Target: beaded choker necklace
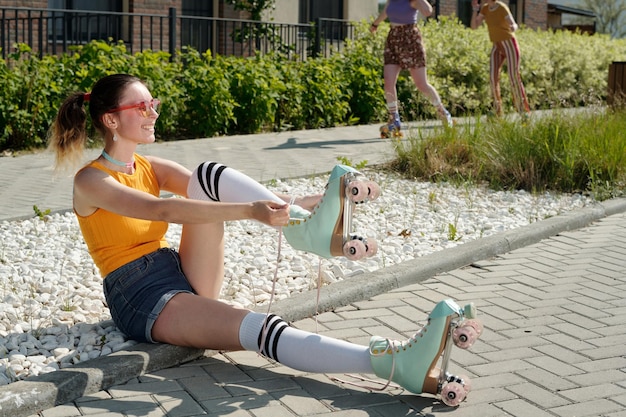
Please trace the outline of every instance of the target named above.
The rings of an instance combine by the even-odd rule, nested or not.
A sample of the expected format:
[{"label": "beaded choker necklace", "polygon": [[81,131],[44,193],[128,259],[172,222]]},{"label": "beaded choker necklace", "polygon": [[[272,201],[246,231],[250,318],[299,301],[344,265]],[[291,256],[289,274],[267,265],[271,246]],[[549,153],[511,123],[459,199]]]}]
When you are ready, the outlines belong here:
[{"label": "beaded choker necklace", "polygon": [[106,160],[118,166],[125,167],[129,169],[133,168],[134,162],[134,158],[129,162],[123,162],[113,158],[104,150],[103,150],[101,154]]}]

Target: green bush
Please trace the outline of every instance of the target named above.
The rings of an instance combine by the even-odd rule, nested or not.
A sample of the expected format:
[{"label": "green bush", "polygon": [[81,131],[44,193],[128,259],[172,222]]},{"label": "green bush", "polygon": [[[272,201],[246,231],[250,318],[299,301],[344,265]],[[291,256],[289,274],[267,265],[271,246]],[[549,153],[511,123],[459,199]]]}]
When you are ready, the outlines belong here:
[{"label": "green bush", "polygon": [[303,97],[305,86],[301,78],[301,74],[299,70],[300,64],[299,62],[287,60],[282,60],[278,66],[279,76],[282,80],[282,88],[278,90],[278,97],[274,131],[279,131],[303,129],[308,125],[303,110]]},{"label": "green bush", "polygon": [[24,45],[20,45],[19,49],[10,57],[16,63],[10,70],[3,61],[0,71],[0,119],[3,129],[0,138],[0,150],[9,149],[17,150],[39,148],[45,146],[48,128],[56,113],[57,105],[64,97],[65,89],[63,84],[67,78],[67,73],[70,69],[52,57],[47,56],[41,59],[30,56],[30,48]]},{"label": "green bush", "polygon": [[386,119],[386,111],[383,86],[382,82],[384,38],[370,34],[368,30],[369,26],[366,22],[362,22],[357,27],[355,39],[347,41],[343,53],[343,63],[340,70],[344,80],[342,84],[347,88],[349,111],[349,118],[359,123],[366,124]]},{"label": "green bush", "polygon": [[342,82],[340,69],[342,58],[338,53],[328,58],[311,58],[302,63],[300,77],[304,85],[302,96],[302,106],[307,128],[321,128],[330,127],[341,124],[345,121],[349,112],[348,103],[349,99],[348,92]]},{"label": "green bush", "polygon": [[[212,58],[209,51],[202,56],[196,51],[189,49],[185,55],[185,62],[179,87],[184,94],[178,101],[180,108],[179,118],[181,131],[180,136],[195,137],[211,136],[228,133],[227,128],[235,122],[234,108],[236,104],[231,94],[228,73],[224,73],[225,64],[223,58],[219,57]],[[169,95],[166,96],[169,104]]]},{"label": "green bush", "polygon": [[[326,127],[357,123],[378,123],[387,119],[382,78],[384,42],[390,26],[383,24],[375,34],[370,34],[367,22],[356,24],[355,38],[329,58],[310,58],[303,62],[290,60],[280,53],[244,58],[212,56],[210,51],[203,53],[185,49],[172,56],[159,50],[130,54],[123,43],[95,41],[72,49],[70,54],[40,57],[31,54],[28,46],[19,45],[9,59],[0,63],[0,149],[25,150],[45,147],[48,130],[63,99],[72,91],[88,91],[101,76],[119,72],[136,75],[145,81],[154,95],[162,100],[161,116],[157,126],[159,140],[213,136],[225,134]],[[537,31],[521,28],[517,34],[522,52],[521,72],[531,106],[536,109],[588,106],[604,102],[607,95],[608,68],[611,61],[626,61],[626,39],[616,40],[604,35],[591,36],[568,32]],[[428,78],[454,117],[486,113],[491,106],[488,72],[490,44],[485,27],[472,32],[453,17],[419,23],[426,49]],[[402,71],[397,86],[402,118],[406,121],[435,118],[435,109],[415,87],[407,71]],[[507,75],[503,72],[501,85],[506,111],[513,111]]]},{"label": "green bush", "polygon": [[279,91],[283,89],[283,83],[275,63],[269,56],[258,55],[251,58],[243,58],[230,57],[225,59],[224,75],[230,80],[230,92],[236,105],[234,109],[235,123],[231,126],[234,132],[247,134],[273,129],[279,98]]}]

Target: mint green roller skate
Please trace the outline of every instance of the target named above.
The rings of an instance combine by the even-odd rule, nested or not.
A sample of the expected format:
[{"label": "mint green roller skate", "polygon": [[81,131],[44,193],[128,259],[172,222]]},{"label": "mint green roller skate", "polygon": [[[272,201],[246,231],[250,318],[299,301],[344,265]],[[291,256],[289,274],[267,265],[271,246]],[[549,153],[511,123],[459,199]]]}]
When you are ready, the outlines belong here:
[{"label": "mint green roller skate", "polygon": [[[465,376],[454,376],[447,372],[452,346],[452,342],[462,349],[468,349],[480,335],[483,329],[482,324],[475,319],[476,310],[472,302],[462,309],[453,301],[448,299],[438,303],[429,315],[427,324],[412,337],[404,342],[394,341],[376,336],[372,337],[370,341],[371,362],[376,375],[394,382],[411,392],[416,394],[427,393],[439,396],[446,405],[456,406],[465,399],[471,388],[469,378]],[[440,357],[441,365],[437,367]]]},{"label": "mint green roller skate", "polygon": [[293,248],[304,251],[314,253],[325,258],[344,256],[352,260],[357,260],[367,256],[373,256],[377,251],[377,242],[373,239],[367,239],[351,234],[352,226],[352,215],[356,204],[372,200],[380,196],[380,188],[375,182],[364,179],[361,173],[350,167],[342,165],[336,165],[331,172],[324,194],[321,200],[309,215],[290,219],[289,224],[283,227],[283,234]]}]

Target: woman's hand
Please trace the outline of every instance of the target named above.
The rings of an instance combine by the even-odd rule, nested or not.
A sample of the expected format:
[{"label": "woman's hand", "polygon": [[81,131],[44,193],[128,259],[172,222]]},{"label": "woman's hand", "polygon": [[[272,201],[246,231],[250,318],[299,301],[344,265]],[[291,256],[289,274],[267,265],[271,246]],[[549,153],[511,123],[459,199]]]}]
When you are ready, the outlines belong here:
[{"label": "woman's hand", "polygon": [[289,205],[272,201],[256,201],[252,203],[252,217],[253,219],[270,226],[284,226],[288,224],[289,220]]}]

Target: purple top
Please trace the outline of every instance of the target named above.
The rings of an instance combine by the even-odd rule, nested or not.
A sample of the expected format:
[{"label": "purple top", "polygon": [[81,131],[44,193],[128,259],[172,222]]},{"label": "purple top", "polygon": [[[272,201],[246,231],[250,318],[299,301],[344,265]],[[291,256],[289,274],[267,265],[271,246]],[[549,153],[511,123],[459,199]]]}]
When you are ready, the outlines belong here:
[{"label": "purple top", "polygon": [[417,21],[417,15],[418,11],[410,6],[410,0],[389,0],[386,11],[387,15],[389,19],[390,23],[397,24],[415,24]]}]

